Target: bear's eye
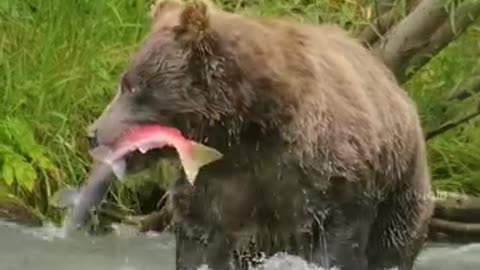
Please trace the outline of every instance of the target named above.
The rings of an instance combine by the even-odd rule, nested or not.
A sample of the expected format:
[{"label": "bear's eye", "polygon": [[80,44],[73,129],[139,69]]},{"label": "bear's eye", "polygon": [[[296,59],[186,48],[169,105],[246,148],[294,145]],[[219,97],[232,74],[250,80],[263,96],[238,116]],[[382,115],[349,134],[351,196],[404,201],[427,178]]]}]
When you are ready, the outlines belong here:
[{"label": "bear's eye", "polygon": [[139,90],[135,87],[126,87],[122,86],[121,89],[122,93],[128,93],[133,94],[137,92]]},{"label": "bear's eye", "polygon": [[126,77],[127,76],[123,76],[121,82],[121,90],[123,93],[127,92],[132,94],[137,92],[138,89],[130,84],[130,83]]}]

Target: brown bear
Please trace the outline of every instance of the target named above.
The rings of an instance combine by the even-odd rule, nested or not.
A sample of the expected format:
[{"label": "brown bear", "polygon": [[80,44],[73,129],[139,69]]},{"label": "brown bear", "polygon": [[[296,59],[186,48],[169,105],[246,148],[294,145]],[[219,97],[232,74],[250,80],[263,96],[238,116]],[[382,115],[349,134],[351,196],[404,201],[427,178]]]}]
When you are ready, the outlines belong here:
[{"label": "brown bear", "polygon": [[212,269],[241,269],[261,257],[283,252],[299,256],[322,267],[336,267],[346,270],[374,270],[395,267],[402,270],[410,269],[424,242],[432,207],[430,177],[427,165],[424,138],[415,106],[387,68],[366,49],[337,27],[328,25],[312,25],[279,18],[258,18],[227,12],[209,2],[197,0],[187,3],[171,0],[158,1],[153,8],[151,30],[121,77],[116,96],[89,131],[98,144],[109,145],[126,129],[144,123],[157,123],[176,127],[190,138],[216,148],[224,154],[223,159],[202,168],[193,187],[183,177],[168,189],[173,231],[176,237],[177,269],[196,269],[205,263]]}]

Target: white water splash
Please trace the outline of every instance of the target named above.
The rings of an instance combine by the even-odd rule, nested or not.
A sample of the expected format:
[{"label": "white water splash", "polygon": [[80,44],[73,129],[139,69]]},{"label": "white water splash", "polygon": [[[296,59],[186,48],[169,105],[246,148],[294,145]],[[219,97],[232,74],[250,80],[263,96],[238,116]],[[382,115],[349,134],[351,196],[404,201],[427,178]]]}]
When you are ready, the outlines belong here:
[{"label": "white water splash", "polygon": [[[324,270],[326,269],[308,263],[300,257],[291,255],[284,253],[278,253],[271,257],[266,260],[262,265],[257,268],[257,270],[289,270],[293,269],[298,270]],[[329,270],[339,270],[334,267]]]},{"label": "white water splash", "polygon": [[64,230],[50,223],[44,223],[42,227],[20,227],[13,223],[0,221],[0,226],[7,227],[17,231],[21,233],[29,235],[39,239],[52,242],[56,239],[64,239],[66,236]]},{"label": "white water splash", "polygon": [[[319,267],[309,263],[297,256],[286,254],[288,253],[278,253],[265,260],[265,262],[259,266],[251,270],[326,270],[325,268]],[[196,270],[212,270],[207,266],[204,265]],[[328,270],[340,270],[334,267]]]},{"label": "white water splash", "polygon": [[[88,269],[93,270],[115,269],[124,270],[170,270],[175,269],[175,243],[173,235],[152,233],[138,235],[132,234],[128,228],[117,227],[116,233],[103,237],[89,237],[85,235],[76,237],[66,237],[62,228],[56,227],[52,224],[46,224],[40,228],[23,227],[12,223],[0,222],[0,270],[46,270],[57,269],[80,270]],[[448,244],[429,244],[426,250],[421,253],[413,270],[480,270],[480,244],[458,245]],[[326,270],[308,263],[299,257],[283,253],[279,253],[267,259],[261,266],[252,270]],[[197,270],[208,270],[208,266],[202,266]]]}]

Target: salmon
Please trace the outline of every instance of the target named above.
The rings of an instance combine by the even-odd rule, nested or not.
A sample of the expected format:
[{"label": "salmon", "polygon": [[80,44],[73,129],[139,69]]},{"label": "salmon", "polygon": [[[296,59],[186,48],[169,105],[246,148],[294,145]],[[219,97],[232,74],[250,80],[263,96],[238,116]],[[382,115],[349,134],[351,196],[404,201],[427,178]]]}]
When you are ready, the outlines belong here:
[{"label": "salmon", "polygon": [[224,157],[221,153],[215,149],[185,138],[179,130],[174,128],[158,125],[143,125],[137,126],[129,130],[123,135],[111,146],[102,145],[95,148],[89,152],[94,160],[93,165],[86,182],[80,189],[68,187],[57,192],[54,196],[52,201],[55,206],[63,208],[71,208],[65,219],[64,224],[67,228],[78,228],[84,225],[89,216],[90,210],[100,204],[107,192],[115,177],[120,180],[124,177],[126,169],[126,157],[130,152],[138,151],[143,154],[152,149],[158,149],[168,146],[175,148],[177,152],[188,182],[193,185],[201,167],[213,162]]},{"label": "salmon", "polygon": [[69,211],[66,216],[64,222],[64,228],[69,229],[77,229],[85,225],[90,216],[90,210],[100,204],[107,192],[114,179],[114,174],[110,167],[107,164],[95,163],[85,184],[79,189],[72,187],[67,187],[55,193],[52,199],[52,203],[55,207],[62,208],[69,208]]},{"label": "salmon", "polygon": [[110,165],[116,177],[120,180],[125,173],[126,163],[124,158],[126,154],[138,150],[142,153],[145,153],[152,149],[170,146],[175,148],[179,156],[180,160],[188,181],[193,185],[196,177],[201,167],[221,158],[222,154],[216,150],[199,143],[186,139],[178,129],[159,125],[143,125],[131,129],[124,134],[112,147],[104,146],[100,146],[90,151],[90,155],[96,160]]}]

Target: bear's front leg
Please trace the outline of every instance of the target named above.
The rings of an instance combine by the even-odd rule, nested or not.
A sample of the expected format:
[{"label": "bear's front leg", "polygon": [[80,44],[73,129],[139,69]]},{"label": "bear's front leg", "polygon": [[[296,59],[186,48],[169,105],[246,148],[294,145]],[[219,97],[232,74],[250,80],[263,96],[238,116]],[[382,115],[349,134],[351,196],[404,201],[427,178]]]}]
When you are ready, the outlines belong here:
[{"label": "bear's front leg", "polygon": [[236,174],[229,171],[227,175],[209,175],[205,173],[199,176],[194,187],[184,179],[180,179],[171,187],[169,199],[173,218],[173,227],[176,239],[176,253],[177,269],[197,269],[203,265],[208,265],[209,269],[229,270],[233,268],[232,254],[236,243],[235,232],[241,231],[245,224],[252,222],[251,213],[255,213],[255,190],[252,185],[253,180],[245,174]]},{"label": "bear's front leg", "polygon": [[228,237],[223,233],[219,231],[213,231],[209,232],[200,228],[193,228],[190,226],[178,225],[175,227],[176,249],[176,270],[195,270],[204,265],[208,266],[211,270],[226,270],[230,269],[229,265],[230,261],[230,256],[229,252],[230,248]]},{"label": "bear's front leg", "polygon": [[[308,227],[306,226],[310,234],[310,238],[304,238],[303,250],[310,250],[307,245],[310,245],[312,252],[304,258],[317,265],[327,269],[332,268],[336,268],[344,270],[368,270],[368,260],[366,252],[371,232],[371,227],[376,215],[375,210],[375,206],[378,200],[378,194],[365,188],[364,182],[358,181],[350,181],[345,178],[336,176],[330,178],[330,185],[322,192],[318,192],[314,187],[309,188],[305,196],[308,202],[309,215],[310,219]],[[313,182],[316,180],[311,180],[308,182]]]}]

